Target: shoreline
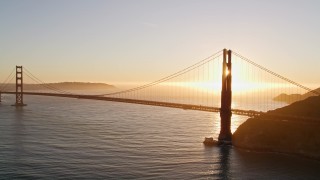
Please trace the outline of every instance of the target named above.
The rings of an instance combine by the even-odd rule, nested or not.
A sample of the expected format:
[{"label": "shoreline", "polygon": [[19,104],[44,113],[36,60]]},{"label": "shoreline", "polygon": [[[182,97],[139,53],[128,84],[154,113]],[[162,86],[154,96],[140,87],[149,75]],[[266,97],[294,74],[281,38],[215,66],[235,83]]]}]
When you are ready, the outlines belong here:
[{"label": "shoreline", "polygon": [[295,153],[283,152],[268,150],[256,149],[252,149],[244,147],[232,145],[235,148],[239,150],[248,152],[253,153],[263,153],[276,154],[288,156],[292,157],[305,159],[319,163],[320,166],[320,159],[308,156],[306,156],[299,154]]},{"label": "shoreline", "polygon": [[319,161],[320,159],[320,113],[319,109],[320,105],[320,96],[313,96],[301,101],[296,102],[285,107],[270,111],[261,116],[247,119],[244,123],[239,126],[232,136],[234,146],[249,150],[267,152],[273,152],[289,154],[313,159]]},{"label": "shoreline", "polygon": [[239,148],[251,151],[280,153],[303,157],[320,161],[320,126],[319,122],[300,122],[296,121],[265,119],[254,118],[250,118],[240,126],[233,135],[233,147]]}]

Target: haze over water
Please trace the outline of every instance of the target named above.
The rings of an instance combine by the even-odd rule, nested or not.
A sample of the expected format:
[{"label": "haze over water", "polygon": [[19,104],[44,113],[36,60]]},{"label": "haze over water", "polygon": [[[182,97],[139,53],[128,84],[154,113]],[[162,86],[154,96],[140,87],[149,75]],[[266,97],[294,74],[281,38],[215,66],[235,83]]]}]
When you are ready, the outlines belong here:
[{"label": "haze over water", "polygon": [[[202,143],[204,137],[212,136],[216,138],[219,132],[219,113],[214,113],[138,105],[101,101],[29,96],[25,96],[25,101],[29,105],[20,109],[10,106],[14,101],[14,96],[7,95],[0,106],[0,179],[111,179],[276,179],[317,179],[320,175],[319,162],[287,155],[268,153],[260,153],[248,152],[230,147],[226,148],[213,147],[207,149]],[[232,131],[248,118],[234,115],[232,119],[233,123]]]},{"label": "haze over water", "polygon": [[[91,82],[115,85],[116,89],[107,89],[102,96],[131,100],[159,101],[169,104],[182,103],[184,108],[206,106],[220,108],[222,87],[228,87],[227,97],[232,93],[232,109],[266,111],[285,106],[287,102],[303,99],[313,88],[319,88],[320,46],[320,0],[280,0],[257,1],[249,0],[235,1],[189,0],[67,0],[42,1],[36,0],[21,1],[13,0],[0,0],[0,91],[16,90],[15,82],[22,83],[22,74],[25,91],[69,94],[69,90],[79,93],[85,89],[96,90],[98,86],[87,88],[59,86],[59,82]],[[25,107],[12,107],[15,101],[14,95],[2,94],[4,98],[0,104],[0,179],[268,179],[320,179],[320,162],[284,154],[251,152],[228,146],[207,148],[202,143],[205,137],[217,139],[220,129],[220,118],[218,113],[102,101],[54,97],[24,96]],[[319,131],[309,131],[298,124],[295,133],[307,137],[302,141],[297,141],[292,138],[274,138],[275,141],[296,144],[297,152],[305,153],[303,142],[318,147],[312,140]],[[231,128],[233,133],[248,117],[233,114]],[[15,77],[16,65],[22,72],[20,80]],[[288,131],[285,119],[283,128],[279,132]],[[264,133],[257,128],[253,128],[259,136]],[[98,92],[85,92],[87,96]],[[222,62],[228,58],[228,65]],[[269,132],[262,137],[269,138]],[[309,113],[307,106],[305,116]],[[245,133],[255,137],[252,133]]]}]

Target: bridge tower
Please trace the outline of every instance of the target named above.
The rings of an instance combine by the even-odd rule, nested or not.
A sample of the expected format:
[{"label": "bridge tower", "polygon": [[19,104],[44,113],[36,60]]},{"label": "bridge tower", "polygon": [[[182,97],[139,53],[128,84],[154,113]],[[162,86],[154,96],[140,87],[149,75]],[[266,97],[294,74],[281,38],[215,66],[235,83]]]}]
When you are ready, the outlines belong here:
[{"label": "bridge tower", "polygon": [[23,103],[23,70],[22,66],[16,66],[16,103],[12,106],[24,106],[27,105]]},{"label": "bridge tower", "polygon": [[232,94],[232,85],[231,87],[232,79],[232,75],[231,66],[232,68],[231,57],[232,52],[233,51],[224,49],[223,51],[222,80],[221,101],[220,115],[221,121],[221,126],[220,133],[218,138],[218,142],[221,144],[232,144],[231,121],[231,118],[232,114],[231,110]]}]

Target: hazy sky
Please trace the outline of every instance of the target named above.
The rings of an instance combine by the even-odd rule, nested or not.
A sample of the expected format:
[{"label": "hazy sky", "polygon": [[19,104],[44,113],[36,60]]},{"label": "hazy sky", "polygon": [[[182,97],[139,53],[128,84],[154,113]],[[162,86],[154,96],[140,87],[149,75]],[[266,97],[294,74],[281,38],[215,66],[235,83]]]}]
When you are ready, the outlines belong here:
[{"label": "hazy sky", "polygon": [[320,0],[311,1],[305,0],[298,1],[290,0],[243,1],[237,0],[219,1],[209,0],[116,0],[112,1],[102,0],[54,0],[50,1],[34,0],[0,0],[0,78],[2,82],[15,65],[23,65],[43,80],[47,82],[68,81],[116,82],[145,81],[152,81],[174,72],[194,63],[224,48],[230,48],[266,67],[291,79],[305,84],[310,83],[320,83]]}]

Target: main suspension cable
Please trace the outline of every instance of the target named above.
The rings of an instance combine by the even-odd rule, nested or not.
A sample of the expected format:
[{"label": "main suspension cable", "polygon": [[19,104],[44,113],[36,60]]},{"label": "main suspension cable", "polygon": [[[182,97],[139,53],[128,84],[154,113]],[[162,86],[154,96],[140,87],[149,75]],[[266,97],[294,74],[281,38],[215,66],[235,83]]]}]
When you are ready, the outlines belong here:
[{"label": "main suspension cable", "polygon": [[143,89],[148,87],[156,85],[160,83],[164,82],[181,75],[186,73],[198,67],[203,65],[208,62],[213,61],[211,60],[218,58],[216,57],[222,56],[218,54],[222,52],[222,50],[220,50],[212,55],[196,63],[181,70],[177,72],[165,77],[150,83],[140,86],[130,89],[116,92],[112,93],[102,94],[96,95],[98,96],[102,96],[115,95],[130,92]]},{"label": "main suspension cable", "polygon": [[253,65],[254,66],[259,68],[279,78],[294,85],[299,87],[303,89],[311,92],[317,95],[320,95],[320,92],[317,91],[309,88],[298,83],[278,74],[260,65],[241,55],[240,54],[233,51],[232,53],[234,54],[243,60]]}]

